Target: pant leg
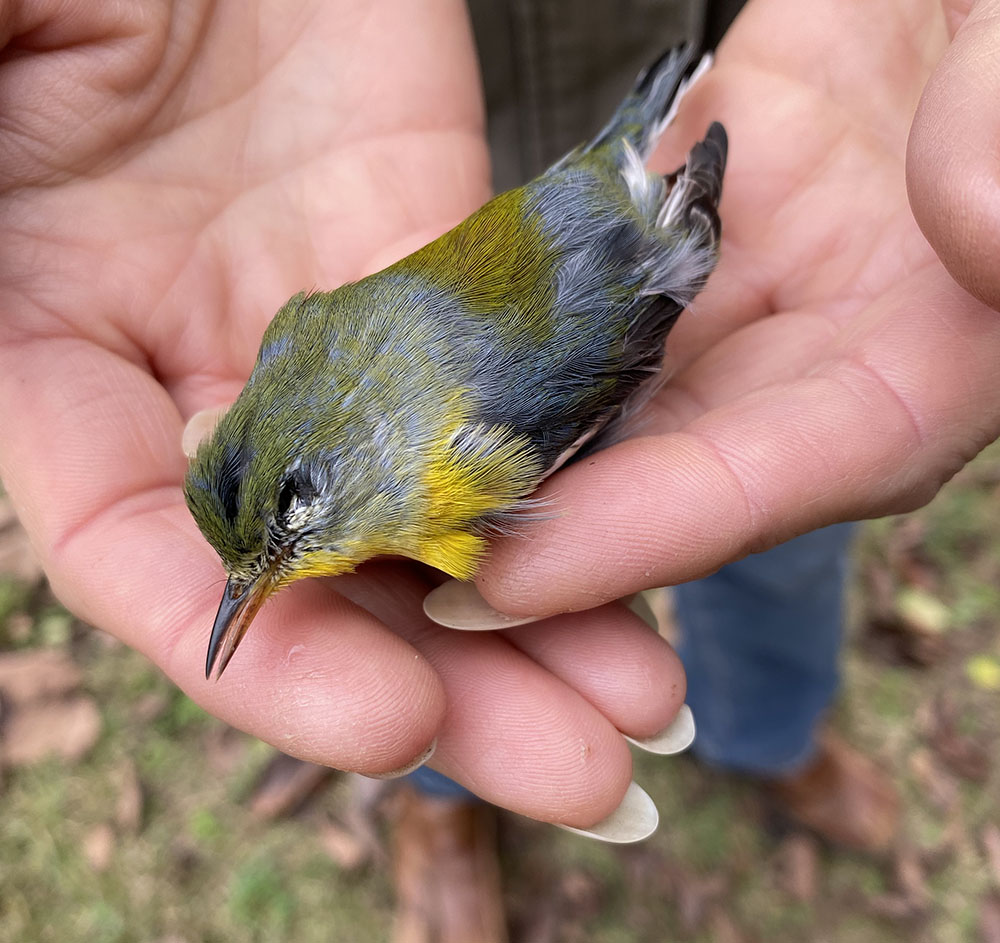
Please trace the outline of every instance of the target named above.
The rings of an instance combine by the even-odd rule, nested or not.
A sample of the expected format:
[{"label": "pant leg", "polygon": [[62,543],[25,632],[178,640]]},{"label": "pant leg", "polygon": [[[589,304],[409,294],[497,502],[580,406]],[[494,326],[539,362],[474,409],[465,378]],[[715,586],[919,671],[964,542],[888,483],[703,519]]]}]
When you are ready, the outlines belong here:
[{"label": "pant leg", "polygon": [[688,675],[688,699],[698,727],[694,753],[713,765],[760,775],[775,775],[798,768],[812,756],[815,728],[835,697],[839,682],[839,654],[842,641],[847,554],[853,525],[841,524],[816,531],[730,565],[708,578],[676,587],[676,608],[681,631],[679,651]]},{"label": "pant leg", "polygon": [[421,767],[405,777],[405,781],[416,790],[424,795],[437,798],[460,799],[466,801],[479,801],[475,794],[456,782],[436,771],[427,767]]}]

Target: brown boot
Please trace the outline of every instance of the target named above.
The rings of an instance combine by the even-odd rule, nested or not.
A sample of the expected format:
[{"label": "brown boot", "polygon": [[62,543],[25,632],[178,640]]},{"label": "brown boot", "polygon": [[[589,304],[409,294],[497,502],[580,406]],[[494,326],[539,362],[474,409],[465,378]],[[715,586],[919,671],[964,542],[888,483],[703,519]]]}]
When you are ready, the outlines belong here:
[{"label": "brown boot", "polygon": [[496,842],[496,812],[491,806],[458,799],[427,797],[404,785],[400,792],[393,837],[393,860],[397,897],[397,910],[392,938],[394,943],[507,943]]},{"label": "brown boot", "polygon": [[899,796],[891,780],[868,759],[855,750],[836,734],[828,731],[822,737],[817,755],[803,770],[789,776],[773,780],[765,787],[768,797],[782,816],[809,829],[830,842],[854,850],[870,853],[884,852],[892,846],[899,827]]}]

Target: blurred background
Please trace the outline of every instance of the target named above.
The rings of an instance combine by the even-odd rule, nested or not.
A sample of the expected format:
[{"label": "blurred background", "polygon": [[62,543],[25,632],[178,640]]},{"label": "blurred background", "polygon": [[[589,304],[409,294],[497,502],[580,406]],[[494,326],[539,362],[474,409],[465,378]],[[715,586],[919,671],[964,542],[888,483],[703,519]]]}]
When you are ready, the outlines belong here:
[{"label": "blurred background", "polygon": [[[973,461],[924,511],[865,524],[856,548],[844,691],[834,726],[891,772],[905,798],[905,837],[885,859],[875,861],[825,848],[807,834],[781,830],[768,820],[754,786],[702,770],[692,759],[637,756],[637,776],[662,811],[659,833],[638,847],[609,847],[508,814],[499,821],[505,893],[513,943],[828,941],[1000,942],[1000,444]],[[271,748],[216,721],[176,690],[142,657],[74,619],[53,598],[5,499],[0,496],[0,943],[59,941],[198,943],[202,941],[384,941],[391,935],[392,900],[386,837],[394,801],[393,786],[285,761]],[[650,602],[670,633],[669,594],[653,593]]]}]

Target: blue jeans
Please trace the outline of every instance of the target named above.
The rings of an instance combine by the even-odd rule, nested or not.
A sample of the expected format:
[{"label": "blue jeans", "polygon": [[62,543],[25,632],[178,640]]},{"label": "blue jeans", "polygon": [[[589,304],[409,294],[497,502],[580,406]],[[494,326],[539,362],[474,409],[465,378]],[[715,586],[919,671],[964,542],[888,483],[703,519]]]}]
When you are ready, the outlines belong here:
[{"label": "blue jeans", "polygon": [[[681,635],[679,651],[688,676],[688,699],[698,728],[693,752],[708,764],[761,776],[776,776],[807,764],[815,748],[814,731],[835,697],[839,682],[839,653],[843,637],[844,591],[852,524],[840,524],[813,532],[727,566],[708,578],[675,587],[676,608]],[[416,788],[434,796],[471,795],[465,789],[433,770],[422,768],[408,777]]]}]

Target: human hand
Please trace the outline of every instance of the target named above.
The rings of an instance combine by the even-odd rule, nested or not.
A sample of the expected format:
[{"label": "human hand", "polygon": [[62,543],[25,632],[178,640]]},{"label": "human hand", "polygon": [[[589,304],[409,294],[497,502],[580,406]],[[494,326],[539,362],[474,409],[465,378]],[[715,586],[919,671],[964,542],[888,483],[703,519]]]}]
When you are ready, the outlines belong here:
[{"label": "human hand", "polygon": [[[904,190],[904,154],[911,119],[927,78],[949,42],[945,18],[937,0],[877,0],[864,4],[756,0],[740,16],[719,50],[716,67],[685,101],[655,160],[662,169],[678,165],[686,143],[715,118],[730,132],[730,157],[722,203],[723,241],[721,262],[692,312],[683,316],[667,344],[674,377],[647,409],[634,437],[561,472],[543,486],[565,513],[533,527],[530,540],[499,540],[477,583],[486,599],[503,612],[522,615],[585,609],[643,588],[699,578],[734,559],[829,523],[905,511],[926,503],[946,480],[1000,432],[1000,389],[994,376],[1000,357],[1000,318],[964,292],[949,276],[913,220]],[[992,95],[970,102],[966,117],[992,107]],[[955,145],[957,133],[944,133],[941,147]]]},{"label": "human hand", "polygon": [[946,21],[952,41],[931,75],[914,118],[907,155],[907,185],[913,211],[921,229],[954,278],[972,294],[1000,311],[1000,177],[997,170],[996,148],[1000,135],[1000,63],[996,54],[1000,44],[1000,4],[994,0],[945,0]]},{"label": "human hand", "polygon": [[684,699],[683,673],[669,648],[625,609],[613,606],[502,636],[452,634],[429,623],[418,608],[429,584],[414,566],[381,562],[348,579],[300,583],[267,605],[221,684],[203,678],[204,651],[223,584],[221,566],[183,506],[181,429],[191,413],[234,399],[251,368],[261,333],[276,308],[300,288],[337,286],[429,240],[482,203],[489,193],[475,65],[461,0],[308,3],[289,7],[209,2],[70,5],[0,2],[7,53],[0,64],[0,94],[7,119],[0,137],[0,224],[4,250],[0,338],[0,472],[61,599],[76,613],[145,653],[207,710],[299,757],[372,774],[402,767],[438,738],[434,765],[494,802],[540,818],[587,826],[617,806],[630,780],[632,762],[619,730],[642,738],[668,725]]}]

